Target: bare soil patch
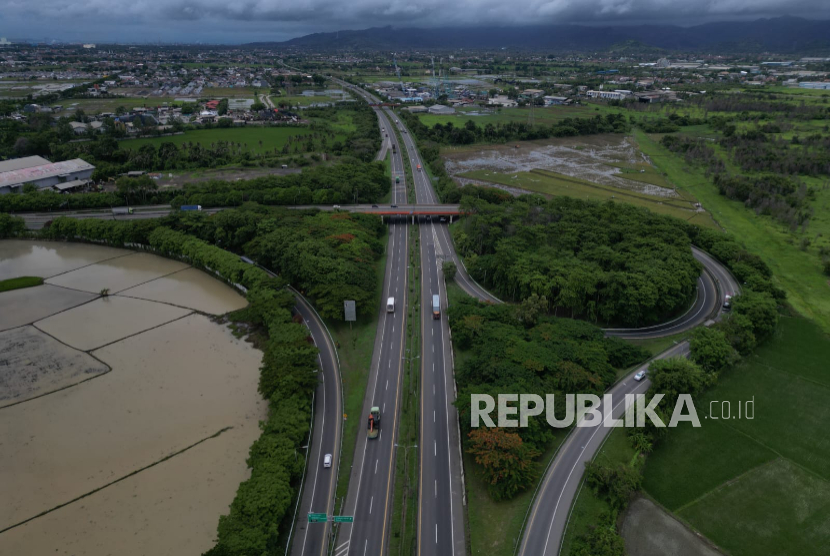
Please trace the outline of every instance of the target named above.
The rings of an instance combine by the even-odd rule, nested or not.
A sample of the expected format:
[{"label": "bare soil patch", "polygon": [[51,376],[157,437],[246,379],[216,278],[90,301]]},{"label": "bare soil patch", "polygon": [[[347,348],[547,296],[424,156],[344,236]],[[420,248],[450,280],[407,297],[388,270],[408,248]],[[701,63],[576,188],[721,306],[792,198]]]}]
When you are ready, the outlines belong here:
[{"label": "bare soil patch", "polygon": [[587,137],[554,139],[521,143],[517,144],[484,146],[472,151],[466,149],[456,152],[450,151],[445,153],[447,171],[453,176],[476,170],[485,170],[504,174],[533,171],[537,169],[548,170],[569,176],[623,189],[660,197],[670,198],[678,196],[672,189],[625,178],[623,172],[618,166],[637,167],[650,164],[630,137],[615,135],[597,135]]}]

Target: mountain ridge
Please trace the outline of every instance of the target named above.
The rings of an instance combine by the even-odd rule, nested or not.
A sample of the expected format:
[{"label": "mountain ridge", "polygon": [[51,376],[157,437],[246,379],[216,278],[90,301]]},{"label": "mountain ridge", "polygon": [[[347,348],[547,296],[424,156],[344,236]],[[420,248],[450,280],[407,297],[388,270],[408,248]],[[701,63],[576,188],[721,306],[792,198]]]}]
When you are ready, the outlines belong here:
[{"label": "mountain ridge", "polygon": [[578,51],[607,49],[616,44],[635,41],[647,46],[673,51],[694,51],[715,50],[737,44],[756,45],[750,50],[769,50],[779,52],[830,52],[830,20],[813,21],[789,16],[776,18],[736,22],[714,22],[688,27],[669,25],[599,26],[563,25],[501,27],[497,26],[426,28],[405,27],[397,28],[390,26],[312,34],[280,42],[257,42],[244,45],[254,47],[285,47],[303,49],[348,50],[460,49],[496,49],[505,48],[529,50]]}]

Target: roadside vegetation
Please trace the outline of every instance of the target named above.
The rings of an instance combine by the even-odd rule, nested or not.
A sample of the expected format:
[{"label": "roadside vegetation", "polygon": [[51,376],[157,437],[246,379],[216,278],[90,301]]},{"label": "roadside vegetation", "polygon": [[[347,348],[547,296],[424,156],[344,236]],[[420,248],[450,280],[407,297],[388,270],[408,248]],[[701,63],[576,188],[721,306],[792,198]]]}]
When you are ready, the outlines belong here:
[{"label": "roadside vegetation", "polygon": [[195,184],[189,184],[180,189],[159,190],[155,181],[145,175],[137,178],[122,177],[116,180],[116,192],[63,195],[55,191],[46,190],[0,196],[0,212],[15,212],[88,209],[127,205],[173,204],[176,208],[185,204],[198,204],[204,207],[239,206],[248,201],[258,202],[264,205],[325,204],[334,203],[377,202],[388,190],[388,181],[381,162],[366,163],[352,160],[337,165],[309,168],[300,173],[281,176],[273,175],[238,181],[212,180]]}]

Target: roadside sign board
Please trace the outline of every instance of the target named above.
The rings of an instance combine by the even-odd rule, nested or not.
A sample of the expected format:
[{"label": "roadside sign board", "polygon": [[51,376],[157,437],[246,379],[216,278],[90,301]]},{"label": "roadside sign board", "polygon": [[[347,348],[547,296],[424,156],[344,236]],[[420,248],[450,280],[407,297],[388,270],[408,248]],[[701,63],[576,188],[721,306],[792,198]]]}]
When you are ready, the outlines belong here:
[{"label": "roadside sign board", "polygon": [[353,523],[355,517],[351,516],[333,516],[333,521],[336,523]]},{"label": "roadside sign board", "polygon": [[356,321],[356,306],[354,300],[344,300],[345,321],[352,322]]},{"label": "roadside sign board", "polygon": [[328,515],[325,513],[308,513],[308,523],[328,522]]}]

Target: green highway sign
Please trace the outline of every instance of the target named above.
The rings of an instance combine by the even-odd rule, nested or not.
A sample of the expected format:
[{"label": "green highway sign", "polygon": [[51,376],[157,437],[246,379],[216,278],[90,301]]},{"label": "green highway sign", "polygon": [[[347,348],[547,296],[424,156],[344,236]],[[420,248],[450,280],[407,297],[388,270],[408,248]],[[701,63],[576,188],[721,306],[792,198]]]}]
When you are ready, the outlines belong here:
[{"label": "green highway sign", "polygon": [[334,516],[332,520],[336,523],[351,523],[355,520],[353,516]]},{"label": "green highway sign", "polygon": [[325,513],[308,513],[308,523],[328,522],[328,515]]}]

